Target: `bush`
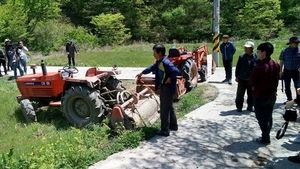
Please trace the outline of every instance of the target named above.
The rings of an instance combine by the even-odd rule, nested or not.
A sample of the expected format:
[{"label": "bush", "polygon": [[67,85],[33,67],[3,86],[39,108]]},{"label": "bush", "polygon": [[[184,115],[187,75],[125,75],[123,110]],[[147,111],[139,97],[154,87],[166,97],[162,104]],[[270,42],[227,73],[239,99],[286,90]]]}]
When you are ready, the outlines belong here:
[{"label": "bush", "polygon": [[60,51],[62,48],[66,43],[66,39],[68,38],[72,38],[73,39],[75,43],[89,45],[96,45],[98,40],[97,37],[92,34],[82,27],[77,27],[77,28],[70,24],[61,21],[55,20],[50,20],[46,22],[39,22],[36,27],[33,33],[33,37],[31,38],[28,47],[29,45],[31,50],[38,51],[42,52],[42,54],[47,55],[51,53],[49,52],[56,51]]}]

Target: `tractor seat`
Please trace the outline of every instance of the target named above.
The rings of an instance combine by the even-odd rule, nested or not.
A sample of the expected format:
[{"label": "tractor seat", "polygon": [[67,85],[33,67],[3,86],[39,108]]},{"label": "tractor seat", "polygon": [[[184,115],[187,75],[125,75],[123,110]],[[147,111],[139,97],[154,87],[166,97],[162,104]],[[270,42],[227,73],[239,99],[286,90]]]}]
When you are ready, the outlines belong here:
[{"label": "tractor seat", "polygon": [[176,48],[170,48],[169,51],[169,53],[168,57],[179,57],[180,55],[180,51]]}]

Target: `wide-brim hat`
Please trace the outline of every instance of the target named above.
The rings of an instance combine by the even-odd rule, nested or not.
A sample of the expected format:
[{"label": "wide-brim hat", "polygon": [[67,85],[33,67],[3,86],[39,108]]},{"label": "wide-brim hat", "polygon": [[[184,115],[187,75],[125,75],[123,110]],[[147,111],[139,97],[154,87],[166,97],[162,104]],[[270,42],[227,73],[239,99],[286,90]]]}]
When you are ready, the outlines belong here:
[{"label": "wide-brim hat", "polygon": [[288,43],[285,45],[289,45],[291,43],[299,43],[300,41],[297,36],[294,36],[290,38]]}]

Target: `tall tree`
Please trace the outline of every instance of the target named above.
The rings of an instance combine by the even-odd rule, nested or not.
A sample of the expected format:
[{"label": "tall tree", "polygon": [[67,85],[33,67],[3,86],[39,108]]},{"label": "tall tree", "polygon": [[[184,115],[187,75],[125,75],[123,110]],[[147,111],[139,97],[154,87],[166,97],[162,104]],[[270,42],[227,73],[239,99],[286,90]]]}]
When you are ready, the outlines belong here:
[{"label": "tall tree", "polygon": [[124,18],[123,14],[117,13],[115,14],[101,14],[92,18],[91,24],[95,25],[95,31],[97,36],[98,34],[99,40],[101,45],[117,45],[121,44],[125,41],[130,39],[131,37],[128,27],[127,29],[123,23]]},{"label": "tall tree", "polygon": [[298,0],[281,0],[281,9],[282,13],[281,14],[281,18],[283,19],[285,26],[286,27],[290,29],[294,34],[299,34],[300,32],[300,1]]},{"label": "tall tree", "polygon": [[283,24],[282,20],[278,19],[281,11],[280,10],[280,1],[278,0],[259,0],[261,1],[253,0],[245,0],[245,7],[239,10],[238,19],[238,23],[239,29],[236,29],[238,35],[245,38],[263,39],[267,39],[275,35],[278,31],[283,25]]}]

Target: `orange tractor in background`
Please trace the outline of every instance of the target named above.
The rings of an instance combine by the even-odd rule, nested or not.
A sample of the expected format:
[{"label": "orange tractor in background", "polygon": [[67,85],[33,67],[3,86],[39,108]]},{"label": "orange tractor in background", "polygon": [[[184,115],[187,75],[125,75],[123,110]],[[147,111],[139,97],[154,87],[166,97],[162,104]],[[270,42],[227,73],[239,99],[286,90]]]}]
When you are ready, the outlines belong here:
[{"label": "orange tractor in background", "polygon": [[[208,47],[205,45],[203,45],[197,48],[196,48],[191,52],[187,52],[186,48],[181,46],[180,48],[173,47],[169,49],[167,58],[176,66],[177,66],[181,73],[177,77],[177,88],[175,96],[174,94],[174,99],[177,99],[187,92],[191,91],[192,89],[196,87],[198,82],[203,82],[207,80],[207,57],[209,54]],[[148,77],[147,75],[137,80],[137,84],[136,91],[138,92],[142,90],[146,87],[150,87],[154,91],[154,83],[155,81],[154,77]],[[212,73],[215,71],[216,65],[215,61],[212,59]],[[158,94],[159,90],[155,92]]]},{"label": "orange tractor in background", "polygon": [[20,104],[22,112],[27,122],[38,121],[35,111],[38,108],[42,106],[61,106],[63,111],[64,115],[71,124],[76,127],[83,127],[91,123],[100,123],[106,116],[110,121],[110,126],[114,129],[120,126],[126,129],[132,129],[136,126],[142,126],[152,124],[159,118],[159,97],[149,88],[145,88],[138,93],[132,94],[122,85],[121,81],[116,78],[117,74],[121,73],[120,71],[114,68],[113,70],[101,70],[97,67],[93,67],[87,70],[84,77],[75,76],[74,74],[78,73],[78,69],[75,67],[64,67],[56,72],[47,73],[46,67],[42,60],[42,73],[35,73],[35,66],[31,66],[33,69],[33,74],[29,74],[18,78],[16,82],[21,95],[16,98]]}]

